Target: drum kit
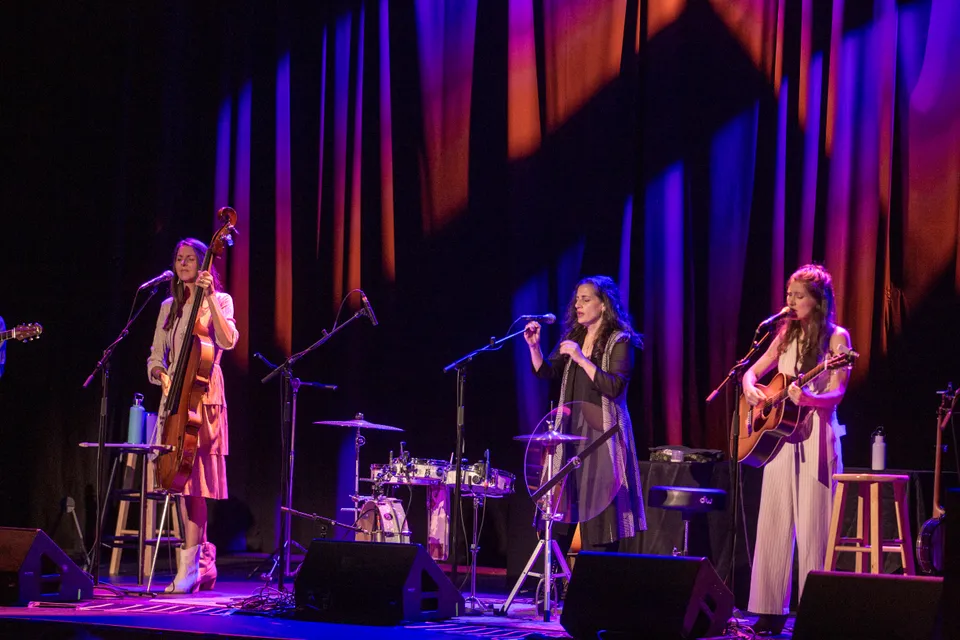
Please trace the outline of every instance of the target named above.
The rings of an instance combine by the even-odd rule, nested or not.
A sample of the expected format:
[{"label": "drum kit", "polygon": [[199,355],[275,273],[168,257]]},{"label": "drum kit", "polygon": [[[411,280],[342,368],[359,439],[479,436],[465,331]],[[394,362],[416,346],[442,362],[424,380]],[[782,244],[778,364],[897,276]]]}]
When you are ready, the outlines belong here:
[{"label": "drum kit", "polygon": [[[410,543],[411,531],[407,522],[407,515],[401,500],[388,494],[397,487],[423,486],[427,489],[428,523],[428,551],[435,560],[445,560],[449,553],[449,521],[447,508],[450,490],[457,485],[456,472],[452,454],[449,460],[412,457],[402,441],[399,455],[395,457],[391,451],[386,464],[370,464],[370,478],[361,478],[359,472],[359,452],[365,441],[362,430],[403,432],[400,428],[366,421],[359,413],[355,420],[335,421],[318,421],[313,424],[355,429],[355,469],[353,502],[354,526],[360,529],[355,534],[355,541],[390,543]],[[490,467],[488,450],[485,460],[475,463],[461,462],[460,496],[472,498],[474,512],[471,551],[471,594],[467,601],[468,607],[484,610],[485,606],[476,596],[476,570],[477,566],[479,511],[487,498],[501,498],[514,492],[515,475],[508,472]],[[373,483],[371,495],[360,495],[359,486],[361,481]]]},{"label": "drum kit", "polygon": [[[413,457],[402,442],[398,457],[391,450],[386,464],[371,464],[369,478],[360,478],[358,453],[365,442],[362,432],[371,431],[403,432],[401,428],[366,421],[360,413],[354,420],[318,421],[313,424],[355,429],[355,460],[353,525],[341,525],[354,531],[356,541],[388,543],[410,543],[412,533],[407,522],[407,515],[401,500],[389,494],[397,487],[423,486],[427,489],[428,531],[428,551],[435,560],[445,560],[448,555],[448,507],[450,491],[457,486],[456,471],[452,454],[449,460]],[[562,576],[569,580],[571,573],[558,544],[551,534],[553,523],[562,519],[563,514],[557,513],[555,496],[563,489],[554,476],[554,456],[559,446],[584,441],[585,437],[562,432],[559,424],[569,413],[551,418],[552,412],[544,420],[548,427],[515,439],[543,452],[545,479],[555,479],[542,485],[546,496],[537,503],[545,523],[544,534],[507,600],[496,613],[505,614],[527,576],[540,578],[544,602],[544,619],[548,621],[551,613],[551,597],[556,579]],[[460,494],[472,498],[474,512],[471,551],[471,594],[465,601],[474,613],[488,609],[476,596],[479,510],[487,498],[501,498],[514,493],[515,475],[490,466],[488,450],[485,459],[475,463],[461,462]],[[358,488],[361,481],[372,483],[371,495],[361,495]],[[533,572],[534,565],[542,554],[543,572]],[[553,571],[554,560],[560,566],[559,574]]]}]

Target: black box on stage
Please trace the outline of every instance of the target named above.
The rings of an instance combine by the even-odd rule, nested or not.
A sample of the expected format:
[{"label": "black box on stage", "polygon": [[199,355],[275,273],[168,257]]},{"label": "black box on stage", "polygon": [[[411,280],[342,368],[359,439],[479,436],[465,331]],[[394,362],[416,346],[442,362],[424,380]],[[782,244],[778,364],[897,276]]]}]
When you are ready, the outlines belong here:
[{"label": "black box on stage", "polygon": [[40,529],[0,527],[0,605],[24,605],[32,601],[59,602],[75,602],[93,597],[93,582],[91,577],[85,573]]},{"label": "black box on stage", "polygon": [[413,622],[443,620],[462,614],[464,610],[464,597],[421,545],[313,539],[295,580],[295,601],[302,617],[319,621],[382,625],[395,625],[403,621]]},{"label": "black box on stage", "polygon": [[856,574],[847,572],[811,572],[807,577],[798,608],[793,635],[794,640],[833,638],[876,640],[887,638],[902,640],[926,640],[933,637],[937,613],[943,588],[942,578],[913,576]]},{"label": "black box on stage", "polygon": [[608,553],[581,552],[577,555],[560,620],[564,629],[575,638],[598,638],[601,631],[604,638],[697,638],[722,635],[733,609],[733,595],[717,574],[708,559],[700,558]]}]

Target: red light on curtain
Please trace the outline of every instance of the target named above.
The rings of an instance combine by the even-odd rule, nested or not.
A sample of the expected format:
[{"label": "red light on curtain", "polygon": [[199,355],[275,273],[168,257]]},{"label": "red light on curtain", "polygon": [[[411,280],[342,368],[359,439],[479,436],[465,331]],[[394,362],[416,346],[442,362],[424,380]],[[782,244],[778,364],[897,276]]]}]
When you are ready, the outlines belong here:
[{"label": "red light on curtain", "polygon": [[275,267],[275,336],[278,344],[284,352],[290,353],[292,349],[292,212],[291,177],[290,100],[290,58],[288,53],[280,59],[277,69],[276,91],[275,170]]},{"label": "red light on curtain", "polygon": [[509,7],[508,56],[508,151],[510,160],[521,158],[535,152],[541,144],[537,84],[537,74],[532,0],[511,0]]}]

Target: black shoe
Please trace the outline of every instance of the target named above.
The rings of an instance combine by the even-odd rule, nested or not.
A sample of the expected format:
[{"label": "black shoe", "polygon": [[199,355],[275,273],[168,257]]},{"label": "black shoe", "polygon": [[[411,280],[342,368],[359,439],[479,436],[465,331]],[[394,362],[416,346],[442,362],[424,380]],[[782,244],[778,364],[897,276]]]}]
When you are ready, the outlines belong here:
[{"label": "black shoe", "polygon": [[758,618],[757,622],[752,626],[757,635],[768,636],[776,636],[782,633],[787,617],[786,615],[766,614],[761,614]]}]

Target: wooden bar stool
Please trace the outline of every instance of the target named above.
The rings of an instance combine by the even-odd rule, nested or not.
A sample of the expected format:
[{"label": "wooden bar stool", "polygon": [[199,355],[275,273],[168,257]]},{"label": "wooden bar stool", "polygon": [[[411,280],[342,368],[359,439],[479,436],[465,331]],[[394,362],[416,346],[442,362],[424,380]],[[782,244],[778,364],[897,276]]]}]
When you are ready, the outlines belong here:
[{"label": "wooden bar stool", "polygon": [[[825,561],[825,571],[835,571],[838,554],[842,552],[856,553],[856,573],[866,573],[864,566],[864,555],[870,554],[870,573],[878,575],[881,571],[883,553],[900,553],[904,575],[916,575],[907,505],[907,491],[909,476],[878,473],[859,474],[836,474],[832,477],[837,483]],[[880,489],[882,483],[892,484],[898,537],[892,540],[883,540]],[[857,522],[856,537],[842,537],[844,499],[848,491],[848,485],[856,485],[857,495]]]},{"label": "wooden bar stool", "polygon": [[[151,452],[146,445],[130,445],[127,451],[122,452],[120,460],[123,465],[121,488],[112,492],[119,501],[117,519],[113,536],[104,536],[105,544],[112,547],[109,568],[109,575],[119,574],[122,551],[126,548],[136,548],[143,545],[143,561],[138,570],[138,585],[143,583],[146,568],[152,565],[152,557],[161,544],[180,545],[184,539],[181,529],[181,503],[178,496],[174,496],[169,518],[171,536],[165,536],[157,528],[157,508],[162,506],[164,495],[151,490],[155,485],[155,466],[147,458]],[[142,526],[138,528],[129,527],[128,522],[131,503],[137,503],[143,518]],[[142,543],[139,536],[142,530],[143,534]]]}]

